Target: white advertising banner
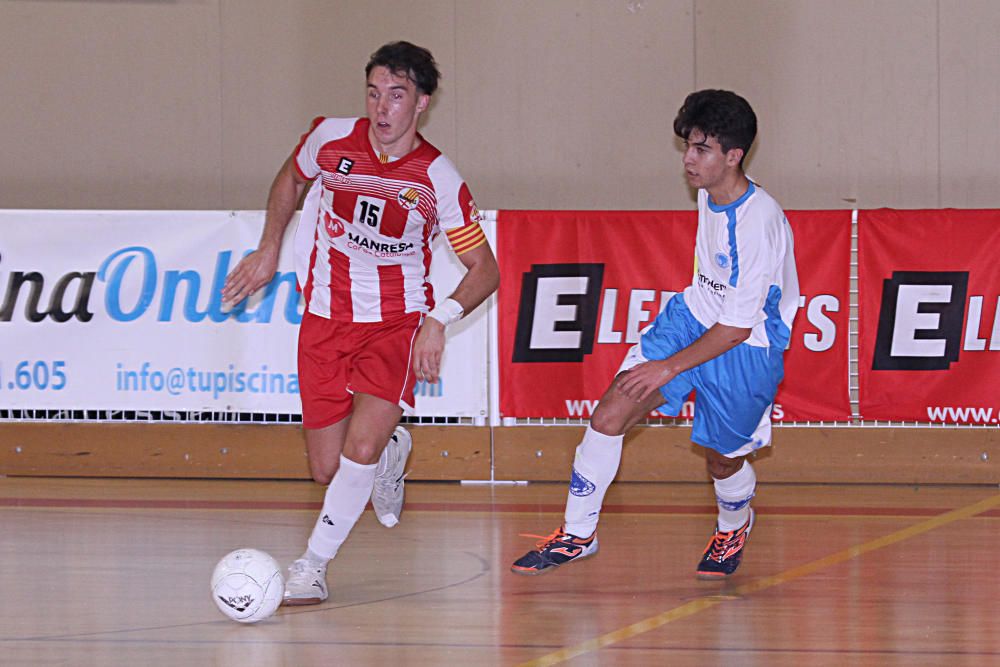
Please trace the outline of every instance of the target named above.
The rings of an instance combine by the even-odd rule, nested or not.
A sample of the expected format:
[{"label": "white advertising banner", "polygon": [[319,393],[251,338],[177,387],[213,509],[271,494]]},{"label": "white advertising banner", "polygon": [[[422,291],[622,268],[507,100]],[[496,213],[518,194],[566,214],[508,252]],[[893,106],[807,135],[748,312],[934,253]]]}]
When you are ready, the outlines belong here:
[{"label": "white advertising banner", "polygon": [[[296,339],[302,308],[294,273],[290,243],[286,241],[277,274],[268,287],[233,310],[224,307],[219,296],[224,277],[243,254],[255,247],[263,224],[263,212],[171,211],[167,212],[0,211],[0,409],[167,410],[299,414]],[[487,318],[482,308],[450,331],[440,383],[418,386],[417,415],[482,417],[487,411]],[[437,297],[449,294],[462,275],[462,266],[438,237],[431,275]]]}]

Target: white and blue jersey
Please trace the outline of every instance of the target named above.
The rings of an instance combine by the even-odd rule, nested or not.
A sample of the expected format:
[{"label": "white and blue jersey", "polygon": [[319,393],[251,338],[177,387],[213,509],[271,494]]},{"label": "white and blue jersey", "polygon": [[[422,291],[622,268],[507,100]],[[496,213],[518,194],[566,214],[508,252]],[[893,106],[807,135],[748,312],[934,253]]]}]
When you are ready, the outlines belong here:
[{"label": "white and blue jersey", "polygon": [[783,351],[787,346],[793,320],[798,308],[799,292],[791,229],[779,204],[765,191],[751,182],[745,194],[732,203],[722,206],[714,204],[705,190],[698,191],[699,221],[695,247],[696,263],[693,283],[684,290],[684,297],[692,314],[706,328],[718,323],[752,330],[746,344],[756,347],[773,347]]},{"label": "white and blue jersey", "polygon": [[713,203],[705,189],[698,192],[699,219],[695,250],[696,260],[694,282],[681,293],[673,297],[622,364],[623,371],[647,360],[665,359],[694,342],[715,323],[752,330],[747,341],[717,357],[684,372],[661,388],[665,401],[659,411],[675,416],[692,390],[697,390],[692,441],[730,456],[740,456],[770,443],[771,430],[770,415],[773,398],[783,377],[783,354],[789,341],[792,322],[798,308],[799,292],[791,229],[779,204],[761,188],[750,182],[747,192],[734,202],[723,206]]}]

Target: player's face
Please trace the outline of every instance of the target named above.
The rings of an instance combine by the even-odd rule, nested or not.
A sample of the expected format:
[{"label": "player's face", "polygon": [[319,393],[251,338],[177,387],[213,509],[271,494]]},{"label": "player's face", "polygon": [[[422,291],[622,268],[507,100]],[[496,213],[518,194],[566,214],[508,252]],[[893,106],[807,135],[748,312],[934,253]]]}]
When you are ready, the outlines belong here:
[{"label": "player's face", "polygon": [[418,117],[428,106],[429,96],[421,93],[407,76],[393,73],[388,68],[379,66],[372,69],[368,78],[366,110],[371,126],[371,138],[376,149],[394,156],[403,156],[414,148]]},{"label": "player's face", "polygon": [[721,184],[733,167],[738,167],[742,151],[737,148],[724,153],[721,146],[715,137],[707,136],[699,129],[695,128],[690,133],[685,143],[685,150],[683,156],[683,163],[688,184],[694,188],[702,188],[710,191],[715,187]]}]

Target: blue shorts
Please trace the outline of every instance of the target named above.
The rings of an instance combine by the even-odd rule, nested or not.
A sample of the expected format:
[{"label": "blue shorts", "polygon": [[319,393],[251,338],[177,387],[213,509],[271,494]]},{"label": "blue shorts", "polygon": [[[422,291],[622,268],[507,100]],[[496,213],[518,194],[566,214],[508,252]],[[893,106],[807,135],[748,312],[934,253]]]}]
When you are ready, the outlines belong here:
[{"label": "blue shorts", "polygon": [[[697,444],[711,448],[727,456],[741,456],[770,443],[771,431],[770,414],[774,396],[783,377],[783,350],[753,346],[743,343],[704,363],[681,373],[660,389],[666,402],[657,411],[669,416],[677,416],[692,390],[696,391],[692,439]],[[690,312],[681,293],[672,298],[650,327],[644,331],[639,343],[629,354],[621,370],[626,370],[646,360],[662,360],[685,348],[704,334],[707,330]]]}]

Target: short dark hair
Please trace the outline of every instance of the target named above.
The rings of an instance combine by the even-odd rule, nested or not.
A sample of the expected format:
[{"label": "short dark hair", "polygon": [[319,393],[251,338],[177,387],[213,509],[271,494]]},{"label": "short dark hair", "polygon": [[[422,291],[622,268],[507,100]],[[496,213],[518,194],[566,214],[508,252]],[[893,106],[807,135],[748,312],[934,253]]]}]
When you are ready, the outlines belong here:
[{"label": "short dark hair", "polygon": [[373,53],[365,69],[366,79],[375,67],[385,67],[394,74],[406,76],[423,94],[432,95],[437,88],[440,75],[437,65],[430,51],[426,49],[405,41],[396,41],[384,45]]},{"label": "short dark hair", "polygon": [[693,130],[698,129],[707,136],[716,138],[724,153],[736,147],[742,149],[744,154],[740,164],[740,168],[757,134],[757,121],[755,113],[748,102],[742,97],[730,91],[709,89],[691,93],[687,96],[674,121],[673,129],[676,135],[687,140]]}]

